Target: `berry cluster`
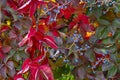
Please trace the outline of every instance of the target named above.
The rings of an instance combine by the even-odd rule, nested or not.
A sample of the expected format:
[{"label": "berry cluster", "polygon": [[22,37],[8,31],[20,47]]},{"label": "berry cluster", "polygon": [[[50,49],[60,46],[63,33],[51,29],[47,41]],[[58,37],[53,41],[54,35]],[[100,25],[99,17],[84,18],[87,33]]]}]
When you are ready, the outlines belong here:
[{"label": "berry cluster", "polygon": [[[98,7],[102,7],[100,6],[105,5],[111,7],[116,3],[116,0],[95,0],[95,2],[94,5],[95,3]],[[86,0],[87,3],[91,3],[90,0]]]},{"label": "berry cluster", "polygon": [[[61,9],[66,9],[67,7],[68,6],[64,4],[60,5],[61,4],[57,5],[53,5],[52,7],[50,6],[51,7],[47,6],[49,7],[43,9],[43,10],[46,14],[50,16],[50,20],[48,21],[52,22],[56,21],[56,19],[58,15],[59,14]],[[68,3],[72,1],[70,0],[68,0]]]},{"label": "berry cluster", "polygon": [[110,62],[110,60],[106,58],[101,61],[105,64],[109,64]]},{"label": "berry cluster", "polygon": [[92,69],[96,69],[98,65],[99,66],[101,64],[109,65],[111,62],[109,61],[113,59],[111,59],[109,54],[100,54],[96,53],[96,61],[93,63],[92,68]]},{"label": "berry cluster", "polygon": [[77,31],[75,31],[70,37],[69,36],[67,41],[69,41],[66,43],[74,43],[75,48],[74,46],[75,53],[77,51],[78,53],[79,51],[82,56],[84,51],[85,52],[87,49],[91,48],[88,42],[84,41],[84,39],[82,35]]},{"label": "berry cluster", "polygon": [[[61,9],[67,8],[67,6],[60,5],[62,6],[57,6],[59,7],[55,8],[50,12],[49,13],[50,17],[51,15],[55,14],[55,16],[50,18],[50,22],[56,21],[57,16],[60,12],[60,8]],[[52,13],[53,13],[54,14],[52,14]]]},{"label": "berry cluster", "polygon": [[[93,8],[95,6],[95,7],[101,8],[103,5],[104,7],[113,7],[114,5],[116,5],[116,0],[96,0],[94,3],[94,4],[91,4],[91,2],[88,0],[86,2],[88,3],[88,6],[89,6],[89,11],[92,11]],[[105,13],[103,12],[105,14]],[[90,5],[89,4],[90,4]]]}]

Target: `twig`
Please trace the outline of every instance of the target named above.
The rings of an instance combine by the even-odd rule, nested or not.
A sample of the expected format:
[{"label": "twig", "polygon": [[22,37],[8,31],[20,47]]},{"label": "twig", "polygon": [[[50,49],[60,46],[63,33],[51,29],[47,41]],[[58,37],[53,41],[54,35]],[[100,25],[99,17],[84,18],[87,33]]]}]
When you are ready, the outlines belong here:
[{"label": "twig", "polygon": [[48,13],[50,11],[59,6],[63,6],[67,5],[73,1],[74,0],[70,0],[72,1],[65,3],[61,5],[58,4],[53,6],[53,7],[47,10],[43,15]]}]

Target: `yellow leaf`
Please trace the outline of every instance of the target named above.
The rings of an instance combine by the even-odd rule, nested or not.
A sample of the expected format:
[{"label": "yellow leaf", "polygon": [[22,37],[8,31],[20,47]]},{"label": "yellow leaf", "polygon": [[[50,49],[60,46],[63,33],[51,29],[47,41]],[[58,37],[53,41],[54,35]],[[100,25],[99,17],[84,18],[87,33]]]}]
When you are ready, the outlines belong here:
[{"label": "yellow leaf", "polygon": [[55,0],[50,0],[55,3],[57,1]]},{"label": "yellow leaf", "polygon": [[97,21],[93,23],[93,24],[95,28],[99,26],[99,23]]},{"label": "yellow leaf", "polygon": [[86,37],[89,37],[93,35],[94,34],[96,33],[94,32],[87,32],[86,35]]},{"label": "yellow leaf", "polygon": [[7,25],[11,26],[9,25],[11,25],[11,21],[9,20],[6,21]]}]

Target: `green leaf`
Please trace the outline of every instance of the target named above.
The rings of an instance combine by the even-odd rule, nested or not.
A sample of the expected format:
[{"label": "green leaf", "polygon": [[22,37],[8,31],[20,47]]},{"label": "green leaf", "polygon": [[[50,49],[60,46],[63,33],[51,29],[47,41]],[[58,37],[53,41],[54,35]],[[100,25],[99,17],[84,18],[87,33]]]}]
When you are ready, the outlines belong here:
[{"label": "green leaf", "polygon": [[85,53],[85,57],[91,62],[94,62],[95,60],[95,55],[92,49],[88,49]]},{"label": "green leaf", "polygon": [[74,76],[69,72],[69,73],[65,75],[63,74],[61,75],[63,76],[55,80],[74,80]]},{"label": "green leaf", "polygon": [[28,54],[24,53],[25,52],[21,52],[16,54],[20,54],[20,58],[21,57],[25,59],[28,58]]},{"label": "green leaf", "polygon": [[108,36],[109,31],[110,33],[110,29],[107,27],[98,27],[96,30],[96,35],[98,39],[101,39],[109,37]]},{"label": "green leaf", "polygon": [[114,39],[120,39],[120,29],[117,29],[116,33],[115,31]]},{"label": "green leaf", "polygon": [[110,22],[106,20],[102,19],[98,19],[98,23],[99,21],[100,25],[105,26],[109,26],[110,24]]},{"label": "green leaf", "polygon": [[102,14],[102,8],[95,8],[94,6],[93,11],[93,12],[98,19]]},{"label": "green leaf", "polygon": [[[66,78],[67,76],[65,75],[69,75],[68,74],[72,72],[70,71],[74,68],[73,67],[67,64],[61,67],[58,67],[54,70],[53,71],[55,79],[58,80],[66,80]],[[72,77],[72,74],[71,75]],[[74,79],[73,78],[73,80],[74,80]],[[64,78],[65,78],[65,79],[64,79]]]},{"label": "green leaf", "polygon": [[94,50],[96,53],[103,54],[108,54],[109,52],[109,50],[102,48],[94,48]]},{"label": "green leaf", "polygon": [[93,44],[97,41],[97,37],[93,35],[93,36],[90,37],[89,41],[92,45]]},{"label": "green leaf", "polygon": [[108,36],[109,31],[110,32],[109,28],[106,27],[101,33],[101,35],[99,39],[107,38]]},{"label": "green leaf", "polygon": [[113,45],[115,43],[113,39],[112,41],[111,38],[107,38],[103,40],[102,39],[102,43],[106,45]]},{"label": "green leaf", "polygon": [[102,71],[106,71],[111,69],[114,65],[114,64],[110,62],[107,64],[108,63],[102,64]]},{"label": "green leaf", "polygon": [[115,45],[111,45],[113,46],[105,46],[105,47],[109,52],[114,54],[117,49]]},{"label": "green leaf", "polygon": [[116,19],[112,22],[113,27],[114,26],[120,28],[120,20]]},{"label": "green leaf", "polygon": [[117,67],[114,65],[108,72],[107,76],[108,78],[112,78],[117,72]]},{"label": "green leaf", "polygon": [[120,74],[120,64],[118,64],[118,71]]},{"label": "green leaf", "polygon": [[117,58],[117,62],[120,63],[120,54],[118,53],[116,54]]},{"label": "green leaf", "polygon": [[55,66],[62,66],[64,58],[59,58],[55,64]]},{"label": "green leaf", "polygon": [[115,54],[110,54],[110,58],[113,59],[111,60],[117,63],[117,55]]}]

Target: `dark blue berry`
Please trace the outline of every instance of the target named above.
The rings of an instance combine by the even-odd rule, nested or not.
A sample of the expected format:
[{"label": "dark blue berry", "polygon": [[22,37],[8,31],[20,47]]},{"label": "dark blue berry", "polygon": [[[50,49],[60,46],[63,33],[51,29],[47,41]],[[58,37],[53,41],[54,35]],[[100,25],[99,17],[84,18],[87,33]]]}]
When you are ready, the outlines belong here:
[{"label": "dark blue berry", "polygon": [[73,60],[77,63],[80,61],[77,59]]},{"label": "dark blue berry", "polygon": [[109,7],[112,7],[113,5],[113,3],[111,2],[109,2]]},{"label": "dark blue berry", "polygon": [[80,48],[78,47],[80,46],[76,46],[76,49]]},{"label": "dark blue berry", "polygon": [[56,9],[52,10],[56,13],[60,13],[60,11]]},{"label": "dark blue berry", "polygon": [[47,8],[42,9],[45,11],[47,11]]},{"label": "dark blue berry", "polygon": [[78,36],[76,35],[78,34],[73,34],[74,37]]},{"label": "dark blue berry", "polygon": [[78,40],[78,39],[76,39],[75,41],[77,44]]},{"label": "dark blue berry", "polygon": [[52,12],[47,12],[48,15],[52,14],[50,13]]}]

